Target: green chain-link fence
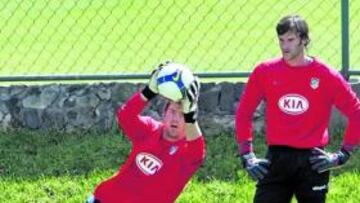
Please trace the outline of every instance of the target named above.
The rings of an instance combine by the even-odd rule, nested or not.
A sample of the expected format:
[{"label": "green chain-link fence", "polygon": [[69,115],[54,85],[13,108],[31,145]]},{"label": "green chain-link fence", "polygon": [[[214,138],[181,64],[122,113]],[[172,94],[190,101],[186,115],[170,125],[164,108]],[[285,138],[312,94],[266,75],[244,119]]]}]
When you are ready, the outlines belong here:
[{"label": "green chain-link fence", "polygon": [[350,68],[357,71],[360,71],[360,50],[359,52],[360,44],[360,1],[350,0],[349,3],[349,18],[350,24],[349,22],[350,42]]},{"label": "green chain-link fence", "polygon": [[[258,61],[279,55],[275,26],[282,16],[292,13],[301,14],[310,24],[311,40],[309,54],[318,56],[340,70],[341,66],[341,2],[332,0],[281,0],[275,1],[245,0],[97,0],[0,0],[0,77],[16,76],[63,75],[99,75],[146,74],[159,62],[169,59],[188,64],[197,73],[250,72]],[[360,67],[359,33],[360,11],[360,2],[353,0],[350,4],[350,67]]]}]

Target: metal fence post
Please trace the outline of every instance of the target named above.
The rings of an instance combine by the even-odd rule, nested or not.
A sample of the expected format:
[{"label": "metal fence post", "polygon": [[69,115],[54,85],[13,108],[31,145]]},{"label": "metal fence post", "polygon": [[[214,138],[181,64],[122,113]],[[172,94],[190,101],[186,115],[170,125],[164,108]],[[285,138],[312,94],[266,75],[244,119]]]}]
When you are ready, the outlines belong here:
[{"label": "metal fence post", "polygon": [[347,0],[342,0],[341,3],[341,39],[342,51],[341,55],[342,59],[342,64],[341,73],[347,81],[349,78],[349,1]]}]

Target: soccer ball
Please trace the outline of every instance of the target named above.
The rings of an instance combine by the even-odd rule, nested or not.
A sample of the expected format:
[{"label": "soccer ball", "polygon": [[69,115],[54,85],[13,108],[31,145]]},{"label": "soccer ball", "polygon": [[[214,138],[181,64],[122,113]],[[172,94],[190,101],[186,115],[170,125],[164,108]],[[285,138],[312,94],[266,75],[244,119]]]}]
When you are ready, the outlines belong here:
[{"label": "soccer ball", "polygon": [[189,68],[182,64],[174,63],[170,62],[172,63],[165,64],[162,68],[158,74],[157,78],[157,82],[159,94],[166,98],[171,100],[177,102],[184,98],[186,91],[190,86],[190,85],[194,80],[195,79],[193,74],[190,70]]}]

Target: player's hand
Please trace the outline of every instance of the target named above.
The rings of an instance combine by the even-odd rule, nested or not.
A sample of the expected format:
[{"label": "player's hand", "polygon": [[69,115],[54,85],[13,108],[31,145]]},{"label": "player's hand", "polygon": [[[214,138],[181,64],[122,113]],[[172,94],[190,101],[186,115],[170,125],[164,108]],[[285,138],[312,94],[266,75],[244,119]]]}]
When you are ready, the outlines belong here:
[{"label": "player's hand", "polygon": [[143,89],[142,94],[149,100],[156,96],[159,92],[158,90],[157,79],[159,73],[162,68],[166,65],[170,63],[170,61],[165,61],[165,62],[158,65],[152,72],[150,76],[150,78],[146,87]]},{"label": "player's hand", "polygon": [[309,158],[311,165],[312,169],[315,170],[319,173],[320,173],[333,169],[337,168],[346,163],[346,161],[350,158],[350,154],[347,150],[343,149],[340,150],[334,153],[328,153],[323,150],[318,148],[313,148],[312,153],[313,155]]},{"label": "player's hand", "polygon": [[200,91],[200,83],[198,77],[196,77],[196,75],[194,80],[190,85],[190,86],[186,91],[184,99],[181,100],[182,106],[182,110],[184,114],[185,122],[188,123],[195,123],[195,122],[197,119],[198,107],[198,103]]},{"label": "player's hand", "polygon": [[152,71],[148,84],[150,90],[157,94],[159,93],[158,89],[157,80],[158,75],[160,71],[164,66],[169,64],[170,62],[171,61],[166,61],[162,63],[161,63]]},{"label": "player's hand", "polygon": [[241,159],[243,166],[251,177],[253,179],[256,181],[263,179],[268,172],[270,164],[270,162],[266,159],[258,159],[254,153],[252,152],[251,152],[241,156]]}]

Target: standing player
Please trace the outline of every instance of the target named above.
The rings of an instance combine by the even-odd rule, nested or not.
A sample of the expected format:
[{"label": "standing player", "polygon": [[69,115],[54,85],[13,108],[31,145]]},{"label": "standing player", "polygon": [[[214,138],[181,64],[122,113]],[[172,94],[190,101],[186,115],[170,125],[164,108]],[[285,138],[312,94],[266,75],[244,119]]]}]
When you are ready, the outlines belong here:
[{"label": "standing player", "polygon": [[203,162],[205,154],[205,145],[204,140],[196,119],[197,107],[200,85],[197,79],[192,83],[187,93],[186,98],[179,103],[169,101],[166,105],[165,108],[162,122],[158,122],[151,118],[140,115],[146,104],[158,94],[156,79],[158,73],[162,66],[161,64],[153,73],[148,84],[142,91],[135,94],[123,105],[117,110],[117,120],[124,133],[132,143],[132,150],[127,160],[122,166],[116,175],[98,185],[93,196],[90,197],[87,202],[115,203],[119,202],[124,203],[129,203],[156,202],[167,203],[174,202],[186,184]]},{"label": "standing player", "polygon": [[[257,66],[251,75],[241,98],[236,115],[236,136],[243,165],[252,178],[258,181],[254,202],[264,202],[289,203],[294,194],[299,203],[318,203],[325,202],[329,179],[329,170],[344,164],[360,141],[360,102],[349,85],[340,74],[316,58],[305,55],[305,49],[310,41],[308,34],[308,26],[305,20],[295,14],[281,19],[276,28],[282,57],[266,61]],[[262,100],[266,103],[266,143],[268,147],[268,152],[265,159],[258,159],[255,155],[252,148],[252,119],[254,111]],[[333,104],[348,118],[348,124],[340,150],[333,153],[324,152],[324,147],[329,143],[328,125]]]}]

